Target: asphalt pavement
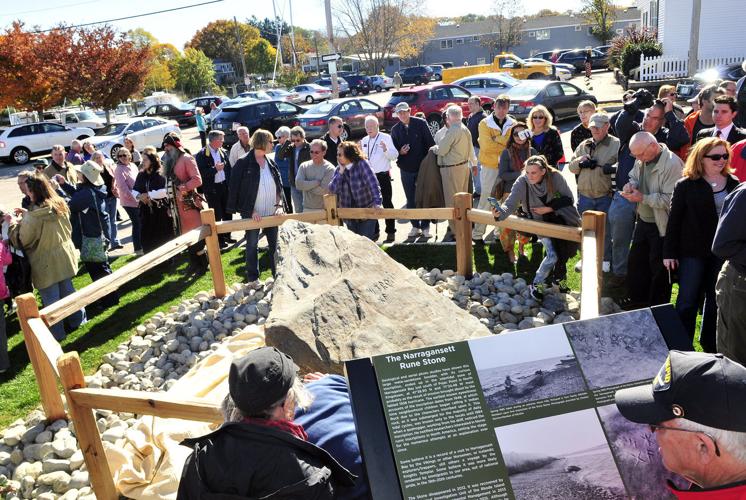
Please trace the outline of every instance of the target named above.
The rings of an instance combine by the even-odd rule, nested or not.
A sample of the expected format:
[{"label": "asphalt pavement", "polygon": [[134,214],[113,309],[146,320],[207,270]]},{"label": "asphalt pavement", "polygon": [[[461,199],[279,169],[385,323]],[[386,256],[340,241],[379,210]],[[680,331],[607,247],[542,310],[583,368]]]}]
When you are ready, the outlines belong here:
[{"label": "asphalt pavement", "polygon": [[[16,177],[19,172],[30,168],[30,165],[20,166],[0,163],[0,209],[7,210],[20,206],[22,195],[18,189]],[[611,72],[594,72],[589,91],[595,95],[600,102],[611,101],[619,98],[622,93],[621,87],[615,83]],[[391,173],[393,189],[392,201],[394,206],[398,208],[405,208],[406,201],[398,167],[393,166]],[[127,254],[133,252],[131,241],[131,227],[124,210],[119,210],[124,220],[119,225],[120,238],[125,246],[116,254]],[[556,125],[560,130],[566,156],[568,160],[572,153],[570,147],[570,130],[579,123],[577,119],[561,121]],[[195,153],[200,149],[200,143],[197,128],[182,129],[182,141],[186,148]],[[396,242],[405,242],[411,226],[406,220],[397,220],[396,227]],[[390,98],[392,91],[378,93],[374,93],[364,96],[382,106],[386,104]],[[446,232],[447,222],[442,222],[436,225],[431,225],[431,233],[430,244],[435,240],[435,235],[440,240]],[[568,171],[563,172],[573,192],[575,187],[575,178]],[[571,82],[583,88],[588,88],[584,77],[576,77]],[[382,227],[381,242],[386,237]],[[421,237],[416,243],[426,243]],[[236,233],[235,237],[243,236]],[[356,136],[355,140],[361,139]]]}]

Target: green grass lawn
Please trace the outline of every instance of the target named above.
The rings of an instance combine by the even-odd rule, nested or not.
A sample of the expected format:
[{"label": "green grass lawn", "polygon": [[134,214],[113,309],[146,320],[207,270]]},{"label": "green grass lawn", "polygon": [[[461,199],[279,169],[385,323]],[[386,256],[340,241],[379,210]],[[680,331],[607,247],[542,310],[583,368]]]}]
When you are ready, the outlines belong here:
[{"label": "green grass lawn", "polygon": [[[213,289],[210,273],[197,277],[185,277],[187,264],[185,256],[179,256],[172,265],[167,263],[136,278],[120,289],[120,301],[117,307],[104,310],[93,305],[87,308],[88,322],[68,336],[61,344],[64,351],[78,351],[86,375],[96,371],[104,354],[116,350],[117,346],[128,339],[136,326],[143,323],[158,311],[166,311],[172,306],[202,290]],[[29,361],[17,320],[13,317],[6,317],[11,369],[0,377],[0,430],[13,421],[24,416],[40,404],[34,373]],[[455,269],[455,245],[395,245],[385,249],[391,257],[411,269],[423,268]],[[498,245],[474,247],[474,271],[495,273],[512,272],[530,281],[541,259],[538,251],[535,256],[527,244],[528,259],[521,259],[516,267],[512,266]],[[245,266],[243,248],[235,248],[222,254],[226,283],[233,284],[243,280]],[[568,263],[568,285],[574,290],[580,290],[580,277],[573,269],[577,256]],[[82,270],[73,281],[77,290],[91,283],[87,274]],[[125,257],[114,260],[112,267],[116,270],[134,257]],[[269,264],[267,255],[261,255],[259,268],[267,269]],[[260,275],[263,280],[271,273],[267,270]]]}]

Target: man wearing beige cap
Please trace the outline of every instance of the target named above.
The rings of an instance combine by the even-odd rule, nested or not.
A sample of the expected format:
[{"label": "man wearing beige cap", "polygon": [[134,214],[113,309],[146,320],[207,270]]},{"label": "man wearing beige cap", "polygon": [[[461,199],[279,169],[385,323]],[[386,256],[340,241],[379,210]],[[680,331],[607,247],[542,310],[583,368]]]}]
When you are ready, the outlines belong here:
[{"label": "man wearing beige cap", "polygon": [[[594,113],[589,120],[589,127],[592,137],[582,141],[575,151],[573,157],[568,166],[569,170],[577,176],[578,203],[577,208],[581,214],[587,210],[593,210],[608,213],[612,198],[612,182],[611,175],[614,171],[618,160],[620,141],[615,137],[609,135],[610,122],[608,114],[603,113]],[[608,219],[605,234],[605,240],[603,270],[609,273],[612,256],[611,233],[608,227]]]}]

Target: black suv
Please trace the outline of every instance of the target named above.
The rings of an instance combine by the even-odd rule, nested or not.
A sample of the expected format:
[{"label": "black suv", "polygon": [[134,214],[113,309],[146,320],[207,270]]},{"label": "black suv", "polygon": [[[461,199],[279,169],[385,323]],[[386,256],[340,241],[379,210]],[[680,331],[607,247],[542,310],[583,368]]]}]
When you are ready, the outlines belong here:
[{"label": "black suv", "polygon": [[351,75],[345,75],[341,77],[348,82],[351,96],[356,96],[361,93],[366,94],[370,93],[373,88],[373,86],[369,77],[364,75],[355,74]]},{"label": "black suv", "polygon": [[201,107],[206,115],[211,112],[211,103],[215,103],[218,107],[223,101],[228,100],[227,96],[219,96],[212,95],[208,96],[203,96],[192,99],[186,102],[196,108]]},{"label": "black suv", "polygon": [[[576,72],[582,72],[585,68],[585,64],[586,50],[581,49],[579,50],[572,50],[564,53],[559,56],[557,63],[568,64],[572,64],[575,68]],[[608,57],[599,51],[591,49],[592,62],[591,63],[592,69],[597,69],[606,68],[608,65]]]},{"label": "black suv", "polygon": [[273,135],[280,126],[292,127],[299,124],[298,116],[306,111],[305,109],[285,101],[277,100],[268,101],[264,100],[245,103],[239,103],[224,108],[213,120],[213,128],[225,132],[225,144],[228,148],[238,141],[235,129],[239,126],[245,126],[249,128],[250,134],[260,128],[270,131]]},{"label": "black suv", "polygon": [[400,73],[403,84],[408,84],[423,85],[429,83],[435,73],[430,66],[412,66],[414,67],[404,68]]}]

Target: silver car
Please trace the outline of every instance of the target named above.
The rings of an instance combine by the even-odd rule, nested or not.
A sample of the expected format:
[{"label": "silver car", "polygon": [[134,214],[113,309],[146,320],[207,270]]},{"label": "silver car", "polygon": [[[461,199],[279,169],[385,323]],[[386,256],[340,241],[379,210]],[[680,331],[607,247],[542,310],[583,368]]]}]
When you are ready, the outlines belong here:
[{"label": "silver car", "polygon": [[290,91],[298,94],[300,100],[310,104],[328,99],[332,97],[332,91],[326,88],[316,84],[303,84],[295,87]]},{"label": "silver car", "polygon": [[376,92],[380,92],[391,89],[395,87],[393,80],[393,78],[383,75],[376,75],[370,77],[371,83],[373,88]]},{"label": "silver car", "polygon": [[504,94],[510,89],[521,82],[508,73],[500,72],[494,73],[485,73],[464,77],[453,82],[454,85],[460,86],[468,90],[473,94],[487,96],[495,99],[499,94]]}]

